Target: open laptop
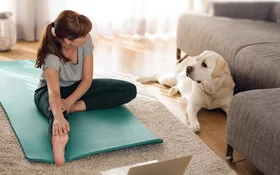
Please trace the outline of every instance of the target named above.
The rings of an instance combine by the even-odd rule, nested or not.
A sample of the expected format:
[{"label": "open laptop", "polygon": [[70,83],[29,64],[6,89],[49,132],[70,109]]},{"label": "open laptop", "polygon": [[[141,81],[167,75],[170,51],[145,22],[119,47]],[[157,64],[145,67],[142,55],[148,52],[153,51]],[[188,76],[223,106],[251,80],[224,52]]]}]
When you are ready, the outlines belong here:
[{"label": "open laptop", "polygon": [[148,164],[134,167],[130,168],[128,172],[128,175],[183,175],[185,170],[189,163],[192,157],[193,156],[184,156],[186,157],[182,157],[164,161]]}]

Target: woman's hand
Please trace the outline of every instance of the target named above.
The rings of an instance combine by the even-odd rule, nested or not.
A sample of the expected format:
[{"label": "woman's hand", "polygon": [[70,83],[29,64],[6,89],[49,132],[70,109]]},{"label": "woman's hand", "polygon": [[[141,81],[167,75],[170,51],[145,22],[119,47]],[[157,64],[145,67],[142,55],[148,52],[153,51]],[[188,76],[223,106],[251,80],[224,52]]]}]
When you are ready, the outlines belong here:
[{"label": "woman's hand", "polygon": [[68,109],[74,104],[69,101],[70,100],[65,99],[61,99],[61,109],[64,113],[64,111],[68,111]]},{"label": "woman's hand", "polygon": [[67,120],[63,117],[56,117],[55,119],[54,117],[53,126],[53,136],[62,136],[66,134],[68,134],[68,133],[70,130],[70,126]]}]

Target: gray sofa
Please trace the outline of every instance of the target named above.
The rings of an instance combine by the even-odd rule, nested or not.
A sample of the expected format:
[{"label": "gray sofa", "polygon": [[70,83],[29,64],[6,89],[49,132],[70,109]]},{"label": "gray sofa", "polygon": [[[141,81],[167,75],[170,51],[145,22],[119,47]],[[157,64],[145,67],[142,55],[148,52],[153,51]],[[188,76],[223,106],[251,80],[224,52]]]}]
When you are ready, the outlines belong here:
[{"label": "gray sofa", "polygon": [[235,94],[231,103],[227,119],[227,129],[226,133],[228,146],[227,151],[227,159],[230,163],[233,160],[232,153],[234,149],[246,157],[257,168],[262,172],[269,175],[280,174],[280,69],[280,4],[273,2],[237,2],[225,3],[217,2],[210,4],[210,8],[208,9],[211,14],[195,14],[187,13],[181,15],[178,22],[177,35],[177,58],[180,58],[182,51],[190,55],[197,55],[206,50],[212,50],[217,52],[223,56],[227,62],[229,66],[236,85]]}]

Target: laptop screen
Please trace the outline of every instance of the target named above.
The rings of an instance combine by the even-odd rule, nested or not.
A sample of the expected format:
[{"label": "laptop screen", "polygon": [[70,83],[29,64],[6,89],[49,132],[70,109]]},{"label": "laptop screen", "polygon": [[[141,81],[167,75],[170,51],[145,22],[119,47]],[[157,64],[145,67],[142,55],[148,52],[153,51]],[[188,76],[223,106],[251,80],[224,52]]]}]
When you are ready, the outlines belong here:
[{"label": "laptop screen", "polygon": [[183,175],[186,168],[190,161],[192,157],[193,156],[184,156],[186,157],[182,157],[164,161],[148,164],[140,166],[133,167],[129,169],[128,175]]}]

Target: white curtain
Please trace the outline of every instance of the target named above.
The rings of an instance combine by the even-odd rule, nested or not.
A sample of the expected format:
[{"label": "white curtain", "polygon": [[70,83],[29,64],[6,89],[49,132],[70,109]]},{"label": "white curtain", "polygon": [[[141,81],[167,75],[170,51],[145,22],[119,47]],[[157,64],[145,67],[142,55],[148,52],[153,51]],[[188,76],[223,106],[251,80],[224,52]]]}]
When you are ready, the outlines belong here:
[{"label": "white curtain", "polygon": [[120,35],[136,37],[148,37],[152,38],[159,37],[163,38],[174,37],[176,32],[178,16],[182,13],[192,10],[201,10],[201,5],[204,0],[121,0],[40,0],[0,0],[0,11],[12,11],[14,16],[13,17],[17,25],[17,29],[18,39],[23,39],[29,41],[40,40],[41,35],[45,26],[54,20],[61,11],[67,9],[76,11],[89,17],[93,24],[92,36],[97,37],[99,36],[112,37],[116,35]]},{"label": "white curtain", "polygon": [[[92,22],[94,27],[91,34],[95,37],[101,36],[110,37],[117,35],[121,35],[137,37],[160,37],[167,38],[171,36],[175,36],[177,25],[177,19],[180,14],[189,10],[193,5],[194,0],[119,0],[78,0],[49,0],[49,8],[50,20],[53,21],[62,10],[67,9],[76,11],[89,17]],[[197,2],[202,2],[202,0],[195,0]]]},{"label": "white curtain", "polygon": [[49,21],[48,8],[48,0],[0,0],[0,12],[7,11],[11,11],[13,14],[13,19],[16,24],[17,28],[17,39],[22,39],[27,41],[31,41],[40,40],[43,30],[46,25]]}]

